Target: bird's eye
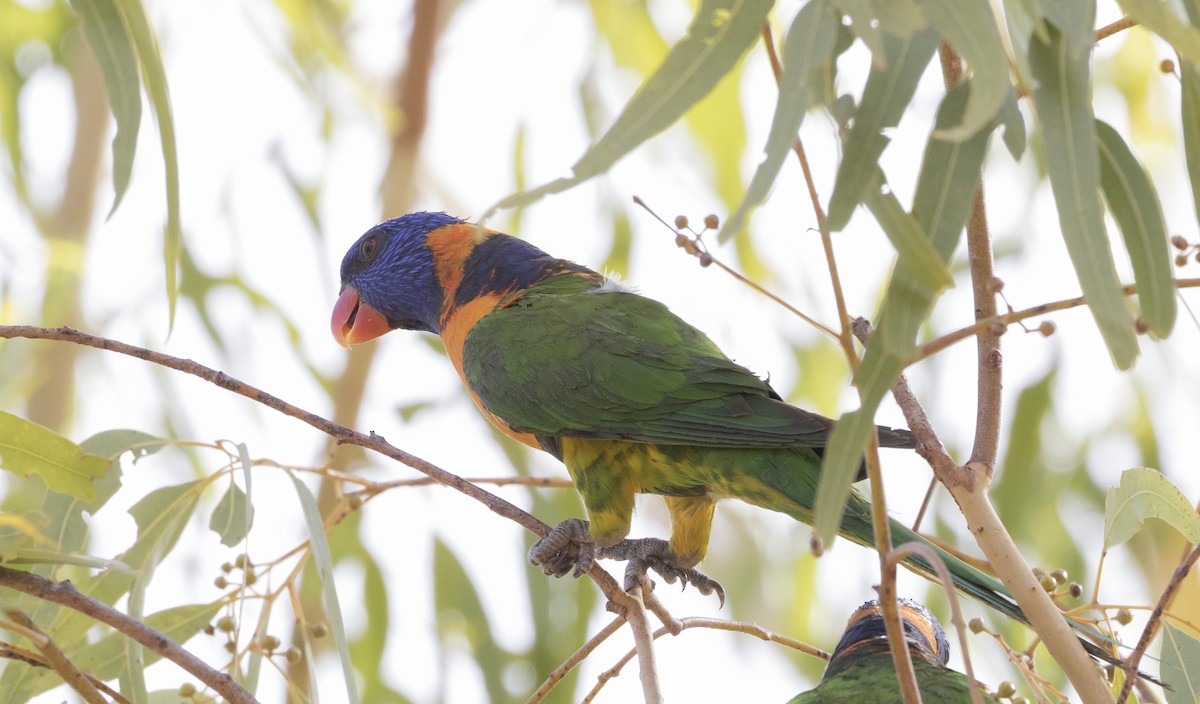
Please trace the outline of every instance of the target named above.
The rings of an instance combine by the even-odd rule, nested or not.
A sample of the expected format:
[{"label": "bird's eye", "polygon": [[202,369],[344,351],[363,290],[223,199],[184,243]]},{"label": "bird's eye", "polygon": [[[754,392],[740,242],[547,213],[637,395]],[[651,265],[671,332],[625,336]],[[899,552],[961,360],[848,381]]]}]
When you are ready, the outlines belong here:
[{"label": "bird's eye", "polygon": [[358,249],[359,257],[361,261],[368,263],[374,258],[377,250],[377,241],[375,237],[368,237],[361,242]]}]

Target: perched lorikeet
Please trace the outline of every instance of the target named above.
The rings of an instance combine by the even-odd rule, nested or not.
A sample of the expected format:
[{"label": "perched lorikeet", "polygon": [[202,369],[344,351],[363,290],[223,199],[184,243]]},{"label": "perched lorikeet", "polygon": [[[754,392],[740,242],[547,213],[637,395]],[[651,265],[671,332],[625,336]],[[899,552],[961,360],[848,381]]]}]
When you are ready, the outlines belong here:
[{"label": "perched lorikeet", "polygon": [[[519,239],[439,213],[414,213],[380,224],[360,237],[341,264],[341,292],[332,314],[332,334],[343,346],[366,341],[400,327],[439,334],[451,360],[482,413],[508,436],[563,460],[584,502],[589,521],[567,520],[531,549],[530,559],[550,575],[587,569],[596,556],[631,560],[626,584],[651,567],[671,581],[678,577],[705,590],[721,588],[693,568],[705,556],[716,501],[731,496],[811,524],[822,451],[833,421],[785,403],[766,382],[726,357],[710,339],[655,301],[630,292],[590,269],[552,256]],[[1021,621],[1026,619],[999,581],[936,548],[962,591]],[[626,539],[637,493],[662,494],[673,522],[670,540]],[[855,491],[848,502],[840,534],[865,546],[873,542],[869,503]],[[911,448],[915,442],[908,432],[879,428],[880,445]],[[895,544],[924,540],[894,520],[890,527]],[[927,575],[932,571],[921,557],[909,557],[908,566]]]},{"label": "perched lorikeet", "polygon": [[[851,617],[818,686],[791,699],[789,704],[902,704],[903,700],[895,671],[879,602],[871,601],[859,607]],[[949,645],[940,623],[922,604],[908,599],[900,599],[899,607],[908,649],[911,655],[917,683],[924,701],[942,704],[969,704],[971,700],[967,678],[962,674],[947,667]],[[982,699],[987,704],[999,704],[994,694],[981,690]]]}]

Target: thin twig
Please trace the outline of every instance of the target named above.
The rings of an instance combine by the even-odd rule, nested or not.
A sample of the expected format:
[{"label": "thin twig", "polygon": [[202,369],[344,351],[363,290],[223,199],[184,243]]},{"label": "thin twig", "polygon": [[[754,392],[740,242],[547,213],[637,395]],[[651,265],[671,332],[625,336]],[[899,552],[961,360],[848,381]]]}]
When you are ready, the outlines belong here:
[{"label": "thin twig", "polygon": [[538,704],[580,663],[604,641],[618,630],[625,622],[624,618],[618,616],[586,642],[561,664],[550,673],[543,682],[528,699],[526,704]]},{"label": "thin twig", "polygon": [[257,704],[256,700],[227,674],[212,668],[164,634],[77,590],[70,581],[55,582],[33,574],[0,566],[0,584],[42,600],[52,602],[79,612],[111,627],[175,663],[223,696],[231,704]]},{"label": "thin twig", "polygon": [[1096,30],[1093,41],[1098,42],[1108,37],[1136,26],[1138,22],[1130,17],[1124,17]]},{"label": "thin twig", "polygon": [[[656,630],[651,637],[655,640],[667,634],[677,635],[685,630],[702,628],[746,634],[767,642],[777,643],[828,662],[831,656],[828,652],[803,642],[767,630],[755,624],[705,617],[685,617],[677,621],[679,626],[678,631],[674,631],[669,627],[665,626]],[[623,667],[634,658],[636,651],[631,649],[610,668],[599,675],[597,683],[589,693],[581,700],[581,704],[587,704],[592,701],[607,682],[619,675]]]},{"label": "thin twig", "polygon": [[1151,614],[1136,647],[1124,663],[1122,668],[1125,673],[1125,679],[1116,704],[1124,704],[1128,697],[1134,683],[1138,678],[1138,665],[1157,631],[1164,612],[1168,609],[1194,564],[1200,557],[1200,544],[1195,545],[1176,569]]},{"label": "thin twig", "polygon": [[689,238],[664,220],[639,196],[634,195],[633,202],[643,208],[653,217],[677,235],[686,238],[680,246],[688,253],[699,258],[703,255],[707,255],[707,259],[702,260],[702,266],[706,266],[705,261],[715,265],[740,282],[768,298],[822,332],[836,339],[838,334],[827,326],[804,313],[760,284],[750,279],[726,264],[708,251],[699,234],[693,232],[694,238]]},{"label": "thin twig", "polygon": [[972,704],[983,704],[980,683],[976,680],[969,653],[967,631],[958,603],[952,575],[942,559],[930,546],[919,543],[906,543],[894,549],[887,555],[887,575],[894,580],[897,566],[910,555],[918,555],[925,559],[933,568],[940,580],[951,609],[951,624],[955,627],[960,643]]},{"label": "thin twig", "polygon": [[[978,319],[975,323],[943,335],[921,346],[919,355],[906,363],[909,365],[933,355],[964,339],[988,330],[997,325],[1006,327],[1012,324],[1048,313],[1077,307],[1087,304],[1083,296],[1038,305],[1019,311],[996,315],[989,318]],[[1200,287],[1200,278],[1176,279],[1173,283],[1177,289]],[[1122,287],[1123,294],[1127,296],[1137,294],[1136,284],[1129,284]]]}]

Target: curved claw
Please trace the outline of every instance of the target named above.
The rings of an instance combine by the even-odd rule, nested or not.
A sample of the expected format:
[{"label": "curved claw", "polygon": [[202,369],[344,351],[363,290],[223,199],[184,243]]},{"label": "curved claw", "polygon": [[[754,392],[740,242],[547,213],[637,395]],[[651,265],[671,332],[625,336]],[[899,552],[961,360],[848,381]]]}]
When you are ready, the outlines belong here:
[{"label": "curved claw", "polygon": [[535,542],[529,550],[528,557],[531,564],[540,567],[544,574],[558,577],[562,577],[573,570],[573,577],[577,578],[589,571],[595,562],[596,546],[591,540],[587,521],[579,519],[566,519],[553,528],[549,534]]}]

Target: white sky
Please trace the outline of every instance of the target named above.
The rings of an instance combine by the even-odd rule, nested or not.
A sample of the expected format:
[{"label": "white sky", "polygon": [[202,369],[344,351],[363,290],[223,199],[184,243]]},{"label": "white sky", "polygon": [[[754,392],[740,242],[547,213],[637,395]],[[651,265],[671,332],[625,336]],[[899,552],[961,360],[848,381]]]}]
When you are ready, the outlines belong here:
[{"label": "white sky", "polygon": [[[336,104],[333,138],[326,144],[314,105],[280,69],[286,37],[272,5],[217,0],[205,3],[149,2],[164,50],[178,131],[186,241],[198,263],[212,273],[233,267],[299,324],[304,350],[326,374],[340,371],[345,353],[329,339],[328,320],[341,255],[358,234],[381,219],[377,189],[387,156],[386,135],[359,90],[339,75],[318,80]],[[439,44],[418,206],[472,217],[512,190],[512,142],[519,125],[527,128],[528,181],[532,186],[563,174],[588,144],[577,106],[577,85],[585,71],[597,71],[610,118],[637,85],[596,45],[583,4],[540,0],[523,3],[473,2],[460,8]],[[330,411],[330,401],[295,358],[282,327],[228,292],[209,301],[231,355],[215,351],[186,302],[167,340],[159,228],[164,217],[161,157],[147,110],[130,192],[112,220],[97,223],[88,248],[85,319],[104,335],[198,360],[320,414]],[[483,596],[501,645],[521,649],[529,640],[518,529],[449,490],[395,491],[365,508],[367,534],[395,590],[392,684],[418,702],[431,700],[444,667],[447,702],[481,701],[484,694],[466,653],[438,653],[430,593],[431,533],[448,542],[478,581],[491,580]],[[141,361],[85,352],[76,440],[115,426],[165,433],[155,396],[175,393],[189,408],[184,438],[244,440],[254,456],[300,465],[316,464],[323,439],[307,427],[200,382],[147,370]],[[653,219],[635,210],[632,283],[711,335],[731,356],[788,390],[796,372],[786,341],[812,342],[818,333],[714,269],[700,269]],[[410,332],[383,337],[361,430],[378,430],[394,444],[463,476],[510,473],[447,362]],[[545,200],[527,211],[520,235],[556,255],[598,267],[608,245],[601,199],[640,195],[665,217],[723,212],[686,132],[676,127],[586,186]],[[1005,338],[1007,404],[1056,357],[1063,361],[1057,412],[1073,435],[1091,432],[1121,418],[1132,398],[1130,378],[1115,373],[1085,311],[1054,315],[1060,333],[1051,340],[1013,330]],[[991,223],[999,243],[1021,241],[1021,255],[1001,262],[1006,295],[1016,308],[1079,294],[1069,276],[1048,186],[1027,193],[1032,155],[1016,166],[999,147],[990,160],[987,182]],[[748,638],[693,631],[658,647],[660,673],[670,701],[783,701],[806,687],[784,649]],[[1182,309],[1175,336],[1162,345],[1146,341],[1134,376],[1156,386],[1153,401],[1166,468],[1190,497],[1200,496],[1191,437],[1200,423],[1200,333]],[[795,163],[788,161],[770,202],[752,220],[755,241],[776,272],[775,291],[826,322],[835,318],[826,273]],[[68,152],[72,111],[66,75],[42,70],[21,97],[32,190],[38,199],[53,199]],[[968,342],[915,370],[913,379],[947,444],[966,448],[973,434],[974,349]],[[6,322],[36,321],[47,252],[39,236],[6,191],[0,194],[0,276],[13,286]],[[843,543],[819,563],[821,633],[789,633],[831,650],[847,616],[877,581],[874,555]],[[149,593],[149,609],[214,598],[217,565],[234,554],[217,546],[203,510]],[[409,29],[405,3],[357,2],[350,49],[371,88],[385,95]],[[869,217],[859,216],[835,239],[852,312],[870,315],[890,261],[888,244]],[[112,555],[133,540],[127,506],[152,488],[193,478],[192,469],[176,450],[125,470],[129,486],[93,522],[96,555]],[[304,539],[298,507],[280,473],[264,471],[255,478],[258,529],[251,536],[251,554],[269,557]],[[892,184],[906,203],[942,80],[931,72],[884,158]],[[1134,147],[1155,170],[1171,231],[1197,238],[1178,142]],[[751,144],[743,167],[748,179],[769,124],[775,89],[760,46],[748,59],[742,93]],[[917,458],[888,452],[889,500],[898,519],[911,520],[929,473]],[[838,152],[827,119],[813,114],[802,134],[827,199]],[[323,239],[316,239],[281,176],[275,154],[306,180],[320,180]],[[783,517],[724,504],[716,532],[736,510],[768,539],[806,542],[807,532]],[[1094,461],[1100,482],[1112,486],[1135,457],[1128,442],[1116,438]],[[968,287],[961,285],[941,301],[934,320],[944,330],[966,324],[971,308]],[[978,675],[992,683],[1015,677],[990,642],[972,639]],[[1143,585],[1122,583],[1120,553],[1106,568],[1105,593],[1113,600],[1146,600]],[[712,599],[662,590],[674,615],[723,615]],[[347,568],[337,574],[349,626],[355,630],[364,618],[356,603],[362,576]],[[582,682],[589,683],[630,645],[623,632],[587,661]],[[686,2],[655,4],[663,34],[676,38],[690,19]],[[599,697],[601,702],[637,701],[641,694],[632,665]],[[664,534],[663,511],[649,499],[635,521],[634,535]],[[1098,90],[1098,113],[1124,131],[1127,121],[1117,95]],[[345,701],[335,661],[322,674],[322,702]],[[1073,526],[1095,555],[1099,518],[1081,515]],[[442,404],[404,424],[393,409],[427,399]],[[1178,82],[1164,79],[1162,100],[1168,115],[1178,115]],[[151,685],[171,688],[181,680],[178,670],[155,667]],[[414,477],[413,471],[375,461],[374,477]],[[265,670],[262,701],[279,701],[278,678]],[[566,476],[553,459],[537,457],[541,474]],[[776,16],[790,19],[799,3],[781,2]],[[894,407],[884,407],[881,423],[902,423]],[[222,662],[218,647],[199,646],[210,662]],[[220,467],[218,457],[200,455],[208,472]],[[852,75],[864,69],[861,54],[845,68]],[[1117,253],[1124,280],[1130,279],[1123,252]],[[717,537],[712,551],[736,548]],[[505,497],[524,504],[521,491],[506,491]],[[1100,22],[1118,17],[1106,4]],[[849,388],[840,411],[854,406]]]}]

